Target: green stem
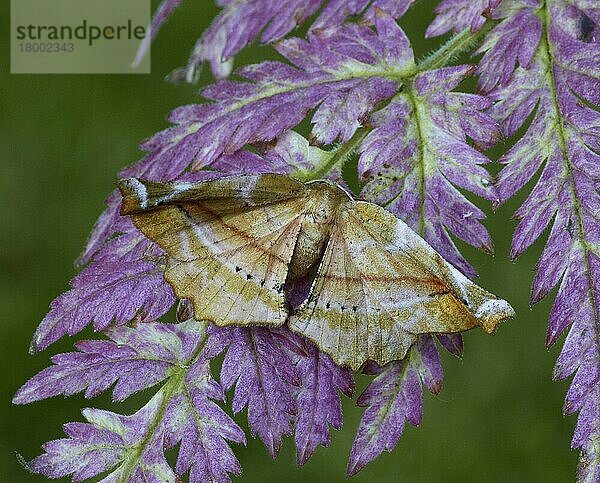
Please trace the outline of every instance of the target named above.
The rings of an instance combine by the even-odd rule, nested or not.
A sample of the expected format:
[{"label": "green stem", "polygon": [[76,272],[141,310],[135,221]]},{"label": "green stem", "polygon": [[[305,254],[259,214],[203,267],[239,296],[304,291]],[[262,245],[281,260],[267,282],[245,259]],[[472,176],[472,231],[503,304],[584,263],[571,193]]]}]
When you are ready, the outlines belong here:
[{"label": "green stem", "polygon": [[358,148],[370,130],[364,127],[358,129],[350,139],[332,152],[332,156],[326,160],[323,164],[310,171],[303,170],[293,174],[294,178],[299,180],[305,182],[321,179],[335,167],[335,166],[340,165],[340,169],[350,157]]},{"label": "green stem", "polygon": [[[466,29],[450,38],[445,44],[416,64],[416,68],[402,74],[389,72],[381,72],[380,75],[396,80],[400,86],[405,85],[412,85],[415,76],[423,72],[436,69],[445,66],[464,52],[471,49],[480,42],[483,37],[493,28],[496,22],[488,21],[478,32],[472,33],[470,29]],[[293,174],[296,179],[306,182],[322,178],[339,164],[343,165],[347,160],[357,149],[370,131],[368,127],[362,127],[355,132],[351,139],[337,148],[332,157],[322,164],[309,171],[299,171]],[[414,93],[408,93],[416,110],[418,108]],[[368,77],[378,75],[370,71]]]},{"label": "green stem", "polygon": [[[419,234],[423,237],[425,237],[425,227],[427,216],[425,205],[426,181],[427,173],[430,168],[427,164],[429,149],[429,144],[427,141],[427,137],[423,127],[425,123],[425,116],[422,111],[423,111],[418,99],[419,97],[412,85],[407,90],[407,96],[411,103],[414,114],[414,118],[415,122],[419,146],[421,154],[421,163],[420,161],[421,175],[420,179],[421,187],[421,193],[423,193],[423,197],[421,199],[421,221],[419,229]],[[402,195],[400,192],[398,196]]]},{"label": "green stem", "polygon": [[208,337],[206,331],[207,325],[203,323],[203,338],[198,347],[186,365],[173,368],[173,370],[167,381],[157,393],[161,393],[161,401],[160,406],[156,412],[152,421],[144,437],[139,443],[132,447],[124,462],[124,468],[120,479],[120,483],[125,483],[128,481],[132,471],[139,463],[142,457],[144,451],[159,426],[162,422],[169,402],[174,395],[181,391],[181,388],[185,386],[185,378],[188,368],[192,366],[202,354]]},{"label": "green stem", "polygon": [[490,30],[495,26],[496,22],[492,21],[488,21],[478,32],[472,33],[468,28],[450,38],[448,41],[435,51],[417,63],[417,73],[423,72],[429,70],[433,70],[445,66],[465,52],[473,49]]}]

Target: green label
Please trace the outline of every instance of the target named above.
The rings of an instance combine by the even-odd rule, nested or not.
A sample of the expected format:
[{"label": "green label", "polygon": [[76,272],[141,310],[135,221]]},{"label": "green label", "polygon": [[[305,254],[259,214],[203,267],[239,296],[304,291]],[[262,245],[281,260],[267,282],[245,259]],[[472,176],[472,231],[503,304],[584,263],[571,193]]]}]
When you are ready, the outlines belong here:
[{"label": "green label", "polygon": [[11,0],[11,73],[36,73],[40,74],[77,73],[83,74],[114,73],[145,74],[150,72],[150,52],[135,65],[136,52],[145,38],[149,39],[150,11],[150,0]]}]

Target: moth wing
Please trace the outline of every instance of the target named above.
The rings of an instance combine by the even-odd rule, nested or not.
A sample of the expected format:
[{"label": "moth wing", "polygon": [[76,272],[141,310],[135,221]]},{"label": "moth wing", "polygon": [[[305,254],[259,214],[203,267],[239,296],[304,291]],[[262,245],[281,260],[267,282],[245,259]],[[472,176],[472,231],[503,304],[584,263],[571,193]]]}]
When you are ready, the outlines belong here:
[{"label": "moth wing", "polygon": [[343,217],[333,229],[321,263],[307,299],[288,320],[289,327],[312,341],[323,351],[329,354],[338,365],[345,365],[357,370],[366,360],[371,359],[381,363],[397,358],[402,358],[408,349],[416,340],[416,336],[407,331],[393,319],[392,315],[381,309],[377,294],[373,293],[365,284],[364,277],[353,258],[352,245],[346,238],[350,233]]},{"label": "moth wing", "polygon": [[303,184],[287,176],[273,173],[265,174],[224,176],[213,180],[190,182],[186,181],[160,182],[147,181],[135,178],[123,179],[119,181],[119,187],[123,196],[121,215],[129,215],[165,205],[173,204],[182,201],[190,202],[195,201],[201,201],[207,203],[218,203],[221,210],[229,209],[233,210],[253,206],[260,206],[280,200],[284,200],[303,195],[306,189]]},{"label": "moth wing", "polygon": [[290,319],[291,328],[312,340],[324,351],[330,354],[338,364],[347,365],[356,370],[369,358],[382,365],[392,360],[402,359],[419,334],[461,332],[479,325],[492,332],[500,321],[514,314],[507,302],[498,299],[470,281],[442,258],[437,252],[400,220],[379,206],[364,202],[354,202],[340,211],[309,297]]},{"label": "moth wing", "polygon": [[288,316],[283,287],[304,214],[304,185],[284,176],[274,175],[248,175],[194,183],[150,183],[132,179],[123,181],[120,186],[124,196],[123,213],[130,214],[133,222],[145,235],[164,249],[167,254],[165,277],[178,297],[189,299],[193,305],[195,318],[199,320],[209,320],[218,325],[282,325]]}]

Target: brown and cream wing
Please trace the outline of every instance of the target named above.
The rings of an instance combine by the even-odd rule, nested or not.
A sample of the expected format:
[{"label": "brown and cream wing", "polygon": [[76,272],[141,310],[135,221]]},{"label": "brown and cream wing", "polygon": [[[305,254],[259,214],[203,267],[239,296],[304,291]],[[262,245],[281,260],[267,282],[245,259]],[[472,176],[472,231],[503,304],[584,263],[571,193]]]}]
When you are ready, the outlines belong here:
[{"label": "brown and cream wing", "polygon": [[[289,321],[291,328],[311,339],[324,351],[330,354],[336,362],[357,369],[368,359],[384,364],[392,360],[402,359],[419,334],[434,332],[460,332],[485,323],[466,306],[476,297],[479,309],[489,304],[511,309],[506,302],[498,300],[472,283],[441,258],[430,246],[402,222],[381,207],[365,202],[347,203],[339,214],[316,278],[308,298]],[[494,321],[512,314],[496,314]],[[483,301],[483,294],[492,297]],[[477,296],[471,296],[475,289]]]},{"label": "brown and cream wing", "polygon": [[408,280],[414,279],[411,285],[417,300],[428,293],[431,300],[422,302],[428,314],[427,318],[399,318],[407,330],[416,333],[439,332],[443,333],[460,332],[479,326],[491,334],[500,322],[514,316],[514,311],[507,301],[498,298],[470,280],[434,250],[429,244],[402,221],[384,209],[375,204],[364,202],[357,202],[349,213],[354,226],[363,228],[376,242],[376,246],[368,246],[359,260],[365,261],[364,272],[368,274],[369,260],[373,260],[385,253],[389,262],[389,270]]},{"label": "brown and cream wing", "polygon": [[[275,176],[269,180],[273,183],[273,199],[269,201],[266,185],[258,177],[245,176],[229,178],[233,187],[218,179],[219,189],[215,188],[213,181],[182,185],[171,183],[164,184],[127,180],[127,185],[121,186],[127,206],[134,224],[148,237],[164,249],[168,255],[165,277],[178,297],[190,299],[194,307],[195,318],[213,321],[218,325],[281,325],[287,318],[284,287],[289,265],[304,216],[305,203],[298,188],[304,186],[292,180],[289,190],[276,183],[281,180],[285,185],[290,178]],[[251,186],[261,186],[261,194],[252,193]],[[221,199],[217,196],[221,187],[226,194]]]},{"label": "brown and cream wing", "polygon": [[132,178],[123,179],[119,181],[119,188],[123,196],[121,215],[129,215],[165,205],[175,204],[181,201],[189,202],[198,201],[210,204],[218,204],[220,210],[244,208],[268,204],[278,201],[303,196],[306,190],[303,184],[287,176],[273,173],[253,174],[225,176],[205,181],[187,181],[155,182]]},{"label": "brown and cream wing", "polygon": [[364,233],[356,233],[349,223],[346,212],[341,212],[337,222],[333,229],[316,277],[307,300],[300,307],[290,318],[288,323],[291,329],[300,333],[311,340],[323,351],[329,354],[337,364],[349,366],[355,371],[367,360],[374,360],[383,365],[389,361],[403,358],[409,348],[416,340],[416,336],[406,330],[396,322],[394,315],[386,310],[387,303],[383,300],[386,291],[379,288],[375,291],[360,269],[361,264],[357,262],[357,243],[361,237],[370,243]]}]

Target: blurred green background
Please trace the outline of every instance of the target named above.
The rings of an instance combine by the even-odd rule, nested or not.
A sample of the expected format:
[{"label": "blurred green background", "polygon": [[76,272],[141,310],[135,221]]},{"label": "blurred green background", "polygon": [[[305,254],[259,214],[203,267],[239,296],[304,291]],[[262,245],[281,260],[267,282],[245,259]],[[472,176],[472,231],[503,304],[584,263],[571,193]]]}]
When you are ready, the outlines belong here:
[{"label": "blurred green background", "polygon": [[[98,214],[103,210],[103,198],[113,189],[118,169],[139,159],[138,141],[167,126],[165,116],[175,106],[197,101],[197,86],[165,84],[163,77],[174,68],[183,65],[196,38],[217,12],[211,1],[184,2],[184,6],[162,30],[152,49],[152,75],[9,75],[9,2],[3,2],[0,12],[3,67],[0,73],[1,200],[0,261],[1,360],[0,482],[46,481],[38,476],[29,474],[18,464],[16,452],[29,459],[39,454],[42,442],[63,436],[61,423],[81,420],[80,407],[92,406],[130,413],[150,396],[147,391],[115,406],[106,395],[89,402],[80,395],[66,399],[56,398],[26,406],[11,406],[11,397],[21,384],[48,364],[51,354],[71,350],[73,339],[65,338],[43,353],[28,356],[29,340],[53,298],[68,288],[68,282],[77,271],[72,267]],[[560,413],[567,384],[551,382],[551,370],[559,348],[546,352],[544,343],[550,303],[547,299],[530,310],[528,300],[533,266],[543,244],[539,242],[515,263],[506,260],[515,223],[509,220],[523,195],[492,213],[487,204],[490,217],[487,223],[497,246],[495,259],[466,246],[463,251],[481,274],[480,283],[489,290],[509,300],[517,311],[517,318],[503,325],[493,338],[478,330],[465,335],[465,354],[462,361],[444,352],[445,384],[440,397],[425,394],[422,427],[407,427],[395,451],[384,454],[350,481],[357,482],[573,482],[578,454],[568,449],[576,417],[564,418]],[[250,438],[247,446],[234,449],[244,469],[242,481],[332,482],[345,480],[345,468],[351,444],[362,411],[349,400],[344,401],[345,426],[341,432],[333,431],[331,448],[320,448],[304,468],[296,468],[292,439],[286,439],[279,459],[272,462],[259,440]],[[434,2],[421,1],[399,22],[413,41],[417,56],[423,56],[440,42],[421,40],[426,25],[431,21]],[[237,65],[269,57],[271,49],[254,45],[237,58]],[[210,72],[204,70],[200,84],[210,83]],[[366,383],[358,379],[357,395]],[[82,336],[94,336],[89,329]],[[236,419],[243,424],[244,414]]]}]

